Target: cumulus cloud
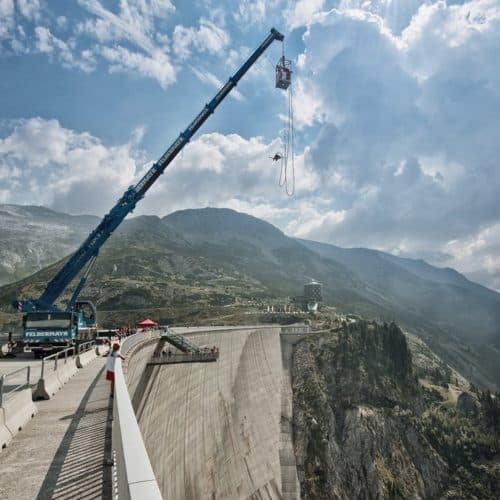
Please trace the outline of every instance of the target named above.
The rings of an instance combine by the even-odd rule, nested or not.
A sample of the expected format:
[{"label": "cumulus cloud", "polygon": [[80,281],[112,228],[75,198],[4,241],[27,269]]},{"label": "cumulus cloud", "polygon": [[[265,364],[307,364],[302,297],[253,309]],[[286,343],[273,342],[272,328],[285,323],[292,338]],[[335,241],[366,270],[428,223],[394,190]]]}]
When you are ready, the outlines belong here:
[{"label": "cumulus cloud", "polygon": [[496,0],[477,0],[451,6],[442,1],[422,4],[415,2],[398,19],[379,2],[344,2],[329,10],[316,9],[300,21],[308,26],[304,36],[305,49],[298,59],[296,90],[298,97],[296,116],[299,125],[315,138],[304,156],[304,162],[311,165],[322,181],[315,195],[324,199],[331,195],[331,203],[321,206],[314,202],[304,205],[305,216],[289,223],[288,230],[295,234],[347,246],[370,246],[410,256],[426,257],[435,264],[452,265],[494,286],[498,285],[496,252],[500,239],[496,226],[500,212],[495,186],[500,182],[500,172],[497,166],[500,148],[496,132],[500,126],[499,69],[493,62],[500,49],[500,6]]},{"label": "cumulus cloud", "polygon": [[2,176],[3,202],[26,204],[40,204],[71,213],[85,213],[102,214],[109,209],[114,201],[129,184],[135,175],[136,167],[133,140],[129,143],[113,146],[106,146],[98,139],[87,133],[77,132],[65,128],[56,120],[46,120],[41,118],[13,121],[10,131],[0,141],[0,176]]},{"label": "cumulus cloud", "polygon": [[[209,85],[217,89],[221,89],[224,83],[221,80],[208,70],[202,70],[193,66],[189,66],[191,70],[200,81]],[[238,101],[242,101],[246,99],[237,88],[233,88],[229,96]]]},{"label": "cumulus cloud", "polygon": [[236,5],[236,7],[233,16],[237,23],[241,23],[243,27],[251,25],[264,20],[266,15],[266,0],[240,0]]},{"label": "cumulus cloud", "polygon": [[57,59],[65,68],[78,68],[85,72],[92,72],[95,66],[95,60],[92,51],[84,50],[78,55],[74,49],[74,42],[67,43],[53,35],[48,28],[41,26],[35,27],[36,45],[36,49],[41,53],[48,54],[51,59]]},{"label": "cumulus cloud", "polygon": [[100,55],[109,62],[109,70],[112,74],[116,72],[137,74],[154,79],[159,83],[162,88],[167,88],[175,79],[175,71],[169,60],[168,55],[160,51],[151,53],[153,55],[148,55],[137,52],[131,51],[121,46],[113,47],[105,47],[100,48]]},{"label": "cumulus cloud", "polygon": [[199,24],[198,28],[177,25],[174,29],[173,34],[173,50],[180,58],[185,59],[189,57],[193,48],[199,52],[204,52],[213,54],[217,54],[224,50],[228,45],[230,41],[228,33],[221,28],[217,26],[211,21],[201,18]]},{"label": "cumulus cloud", "polygon": [[40,0],[17,0],[16,4],[19,11],[21,15],[27,19],[32,20],[36,20],[39,18],[40,14],[42,8]]},{"label": "cumulus cloud", "polygon": [[165,89],[176,80],[176,69],[170,59],[168,44],[169,39],[157,31],[157,23],[169,17],[175,9],[172,3],[168,0],[155,0],[148,2],[140,0],[122,0],[119,5],[119,12],[115,13],[105,7],[97,0],[79,0],[79,3],[92,17],[79,23],[76,28],[77,36],[89,36],[99,41],[93,53],[108,63],[110,72],[122,72],[154,79]]},{"label": "cumulus cloud", "polygon": [[450,240],[444,248],[448,251],[447,262],[452,263],[459,262],[462,270],[471,278],[481,283],[486,283],[493,288],[500,291],[500,223],[494,223],[465,238],[457,240]]},{"label": "cumulus cloud", "polygon": [[[90,134],[67,129],[56,120],[33,119],[14,121],[0,140],[0,198],[2,202],[25,204],[41,204],[64,212],[102,215],[109,210],[129,185],[136,183],[152,164],[140,147],[144,129],[135,129],[127,143],[109,146]],[[231,207],[266,219],[283,227],[291,217],[298,217],[302,205],[291,203],[277,185],[280,168],[269,159],[279,148],[279,140],[266,141],[258,137],[246,139],[236,134],[226,135],[213,133],[203,135],[189,144],[160,178],[137,208],[136,213],[164,215],[177,209],[210,206]],[[297,184],[297,197],[304,196],[319,183],[315,172],[306,170]],[[302,160],[300,156],[296,159],[299,166]]]},{"label": "cumulus cloud", "polygon": [[21,22],[34,22],[39,19],[42,11],[42,7],[39,0],[0,0],[0,53],[3,51],[12,52],[18,54],[30,52],[30,44],[26,32]]},{"label": "cumulus cloud", "polygon": [[291,29],[308,25],[313,19],[318,12],[321,12],[325,4],[325,0],[298,0],[297,2],[293,2],[286,14],[288,24]]},{"label": "cumulus cloud", "polygon": [[[227,135],[213,133],[203,135],[188,145],[147,196],[140,210],[145,213],[159,213],[181,208],[211,206],[224,206],[231,200],[237,198],[250,205],[254,199],[262,200],[269,196],[276,195],[277,171],[268,158],[278,149],[278,140],[267,143],[260,138],[247,139],[235,134]],[[164,204],[168,199],[168,205]]]}]

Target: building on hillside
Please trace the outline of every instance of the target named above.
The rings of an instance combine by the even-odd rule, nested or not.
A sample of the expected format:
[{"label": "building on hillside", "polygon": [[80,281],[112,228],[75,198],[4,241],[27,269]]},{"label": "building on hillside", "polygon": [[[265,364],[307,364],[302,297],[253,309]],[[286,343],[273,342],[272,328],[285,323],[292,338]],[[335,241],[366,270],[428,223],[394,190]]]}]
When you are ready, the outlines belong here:
[{"label": "building on hillside", "polygon": [[316,312],[318,309],[320,303],[323,299],[322,292],[322,284],[313,279],[304,285],[304,300],[305,310],[309,312]]}]

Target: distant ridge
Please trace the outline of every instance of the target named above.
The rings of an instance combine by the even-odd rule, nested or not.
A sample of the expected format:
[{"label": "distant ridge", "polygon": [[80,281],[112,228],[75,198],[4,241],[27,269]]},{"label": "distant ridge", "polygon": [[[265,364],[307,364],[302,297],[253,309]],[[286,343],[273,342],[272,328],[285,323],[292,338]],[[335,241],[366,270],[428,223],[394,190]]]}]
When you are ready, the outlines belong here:
[{"label": "distant ridge", "polygon": [[[469,376],[474,368],[476,380],[500,385],[500,294],[470,281],[455,270],[436,268],[421,260],[404,259],[383,252],[361,248],[347,249],[313,241],[290,238],[274,226],[255,217],[228,209],[207,208],[177,211],[164,217],[142,216],[126,220],[103,248],[85,293],[95,301],[101,310],[126,310],[147,307],[201,307],[234,301],[244,303],[258,298],[291,297],[301,294],[305,276],[313,276],[323,283],[325,300],[341,310],[387,321],[394,320],[421,336],[440,354]],[[1,215],[8,211],[0,205],[0,229],[8,228],[10,237],[1,240],[1,252],[20,255],[17,269],[36,271],[30,252],[21,253],[19,246],[37,247],[38,269],[61,258],[78,246],[98,219],[90,217],[77,218],[35,207],[8,208],[15,215]],[[56,267],[52,266],[0,289],[0,302],[6,312],[13,297],[35,295],[53,274]],[[35,243],[39,231],[42,244]]]}]

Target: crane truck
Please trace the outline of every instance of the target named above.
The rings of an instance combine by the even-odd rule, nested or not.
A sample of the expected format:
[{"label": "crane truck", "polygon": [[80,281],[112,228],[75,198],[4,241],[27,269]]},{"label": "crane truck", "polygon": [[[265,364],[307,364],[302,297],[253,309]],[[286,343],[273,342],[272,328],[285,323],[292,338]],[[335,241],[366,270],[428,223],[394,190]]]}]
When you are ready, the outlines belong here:
[{"label": "crane truck", "polygon": [[[284,41],[284,36],[273,28],[263,42],[202,110],[159,159],[136,184],[129,187],[109,212],[47,285],[42,294],[36,299],[15,300],[12,307],[23,313],[23,339],[26,346],[30,347],[36,358],[90,339],[95,335],[97,324],[97,316],[95,306],[89,301],[78,300],[101,248],[115,230],[128,215],[132,213],[137,204],[177,155],[251,67],[274,41]],[[65,308],[55,304],[70,284],[83,270],[83,274]],[[280,78],[278,65],[276,87],[283,88],[279,83]]]}]

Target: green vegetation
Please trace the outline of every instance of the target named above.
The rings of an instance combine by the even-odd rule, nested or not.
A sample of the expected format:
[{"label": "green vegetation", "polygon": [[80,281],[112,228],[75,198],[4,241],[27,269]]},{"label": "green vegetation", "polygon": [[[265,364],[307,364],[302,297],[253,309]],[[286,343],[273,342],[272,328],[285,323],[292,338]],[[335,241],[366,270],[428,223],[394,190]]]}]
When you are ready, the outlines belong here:
[{"label": "green vegetation", "polygon": [[[315,499],[349,496],[400,499],[421,496],[425,498],[495,498],[500,486],[500,395],[472,388],[473,392],[463,391],[465,382],[420,342],[412,342],[413,353],[409,346],[406,337],[396,324],[357,321],[337,327],[330,333],[306,338],[296,349],[294,360],[294,421],[299,463],[303,471],[303,488],[306,498]],[[413,359],[413,354],[419,359],[417,364]]]}]

